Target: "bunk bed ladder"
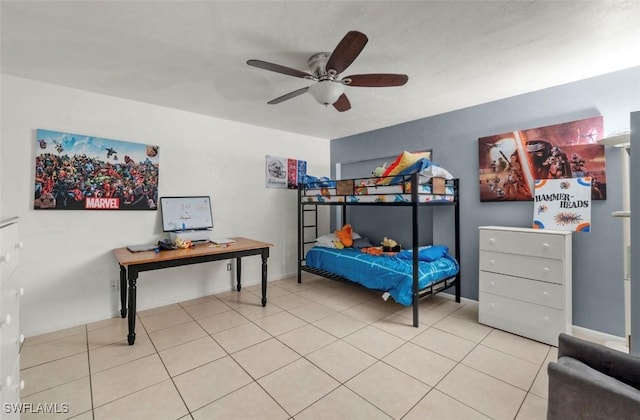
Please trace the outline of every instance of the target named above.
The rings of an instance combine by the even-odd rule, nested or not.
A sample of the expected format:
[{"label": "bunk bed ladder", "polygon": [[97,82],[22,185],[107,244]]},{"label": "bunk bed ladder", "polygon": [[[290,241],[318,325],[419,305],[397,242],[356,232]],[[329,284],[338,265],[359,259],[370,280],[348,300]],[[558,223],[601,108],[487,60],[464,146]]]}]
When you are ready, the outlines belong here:
[{"label": "bunk bed ladder", "polygon": [[[304,186],[299,184],[298,191],[298,258],[297,277],[298,283],[301,283],[302,264],[305,256],[305,246],[315,243],[315,240],[318,236],[318,206],[315,204],[307,204],[302,201],[302,193]],[[307,234],[307,229],[313,229],[314,234],[313,236],[313,240],[308,241],[306,240]],[[307,213],[311,213],[313,217],[313,221],[308,221],[308,218],[304,216]],[[310,222],[313,224],[306,224]]]}]

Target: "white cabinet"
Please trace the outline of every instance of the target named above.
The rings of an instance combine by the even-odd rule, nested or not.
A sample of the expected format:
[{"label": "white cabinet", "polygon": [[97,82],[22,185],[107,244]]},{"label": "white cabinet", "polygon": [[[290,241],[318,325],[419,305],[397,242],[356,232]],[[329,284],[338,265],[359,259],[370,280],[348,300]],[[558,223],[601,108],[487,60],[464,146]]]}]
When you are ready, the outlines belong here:
[{"label": "white cabinet", "polygon": [[572,272],[572,232],[490,226],[480,226],[479,259],[479,322],[505,331],[557,346],[559,332],[571,333],[572,323],[572,296],[571,292]]},{"label": "white cabinet", "polygon": [[13,411],[9,413],[5,411],[6,404],[17,404],[20,400],[20,392],[23,385],[20,379],[19,349],[23,339],[19,327],[19,302],[24,291],[20,284],[19,277],[16,273],[22,244],[19,239],[18,218],[0,219],[0,394],[2,419],[19,419],[18,411]]}]

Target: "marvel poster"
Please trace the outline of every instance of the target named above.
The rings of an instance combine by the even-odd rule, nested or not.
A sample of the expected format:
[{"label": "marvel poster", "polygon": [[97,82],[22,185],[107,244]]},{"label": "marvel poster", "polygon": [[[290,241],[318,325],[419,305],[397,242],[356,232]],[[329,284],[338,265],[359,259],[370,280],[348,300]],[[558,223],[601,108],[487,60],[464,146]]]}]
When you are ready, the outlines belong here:
[{"label": "marvel poster", "polygon": [[506,133],[479,138],[479,180],[481,201],[532,201],[534,193],[534,180],[539,179],[562,179],[591,177],[591,200],[606,200],[605,149],[597,142],[602,138],[603,120],[601,116],[591,118],[549,126]]},{"label": "marvel poster", "polygon": [[34,210],[157,210],[159,165],[159,147],[155,146],[76,134],[39,129],[36,131],[35,176]]}]

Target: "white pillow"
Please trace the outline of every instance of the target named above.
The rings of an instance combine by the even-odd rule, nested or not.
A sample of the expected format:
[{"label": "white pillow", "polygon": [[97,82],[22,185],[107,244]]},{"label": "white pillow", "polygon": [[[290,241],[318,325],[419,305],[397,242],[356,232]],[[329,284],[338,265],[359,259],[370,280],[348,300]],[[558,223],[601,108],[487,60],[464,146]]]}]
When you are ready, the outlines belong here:
[{"label": "white pillow", "polygon": [[327,234],[316,238],[316,245],[319,246],[327,247],[332,248],[336,248],[334,241],[338,240],[337,236],[334,234]]},{"label": "white pillow", "polygon": [[[328,234],[318,237],[315,242],[317,246],[329,247],[330,248],[336,248],[334,241],[339,241],[339,238],[333,233]],[[352,232],[352,239],[358,239],[362,237],[355,232]]]},{"label": "white pillow", "polygon": [[435,177],[446,178],[444,179],[450,180],[454,177],[445,169],[436,165],[432,165],[427,168],[421,172],[421,175],[428,179]]}]

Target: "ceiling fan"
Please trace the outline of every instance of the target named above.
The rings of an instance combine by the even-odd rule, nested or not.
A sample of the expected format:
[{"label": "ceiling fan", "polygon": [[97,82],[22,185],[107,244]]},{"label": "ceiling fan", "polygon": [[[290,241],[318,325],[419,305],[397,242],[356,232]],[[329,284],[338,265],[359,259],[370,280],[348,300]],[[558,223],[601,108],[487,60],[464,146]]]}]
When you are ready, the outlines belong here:
[{"label": "ceiling fan", "polygon": [[317,102],[326,106],[333,105],[336,110],[343,112],[350,109],[351,105],[344,91],[344,86],[363,87],[382,87],[403,86],[408,80],[408,76],[404,74],[363,74],[340,77],[340,74],[350,66],[364,48],[368,40],[365,34],[357,31],[349,31],[342,39],[332,53],[324,52],[313,54],[308,60],[310,73],[272,63],[254,59],[248,60],[248,65],[283,74],[315,81],[313,85],[299,89],[269,101],[268,104],[277,104],[308,92],[312,95]]}]

